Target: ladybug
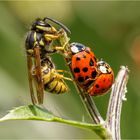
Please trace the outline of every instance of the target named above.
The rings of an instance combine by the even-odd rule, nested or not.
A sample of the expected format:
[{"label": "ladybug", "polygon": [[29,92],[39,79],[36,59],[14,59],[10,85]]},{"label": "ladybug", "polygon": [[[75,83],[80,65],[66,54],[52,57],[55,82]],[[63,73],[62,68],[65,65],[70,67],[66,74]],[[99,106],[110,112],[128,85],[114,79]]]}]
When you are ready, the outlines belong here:
[{"label": "ladybug", "polygon": [[108,64],[104,61],[100,60],[102,61],[98,61],[97,64],[97,69],[99,74],[96,79],[93,83],[91,87],[89,88],[87,92],[89,93],[89,95],[93,96],[102,95],[106,93],[111,87],[114,81],[114,74],[112,69],[109,64]]},{"label": "ladybug", "polygon": [[70,67],[73,74],[74,78],[76,82],[83,90],[87,90],[88,88],[93,82],[96,78],[98,74],[97,69],[97,60],[94,54],[90,49],[91,48],[89,48],[82,44],[74,42],[70,44],[71,56],[71,62]]}]

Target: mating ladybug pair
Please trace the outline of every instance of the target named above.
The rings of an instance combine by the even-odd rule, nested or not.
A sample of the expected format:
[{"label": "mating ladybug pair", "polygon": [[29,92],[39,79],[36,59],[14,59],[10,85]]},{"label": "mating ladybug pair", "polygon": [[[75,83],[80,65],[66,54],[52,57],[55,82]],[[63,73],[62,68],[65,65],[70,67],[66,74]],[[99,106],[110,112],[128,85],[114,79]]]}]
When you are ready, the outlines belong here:
[{"label": "mating ladybug pair", "polygon": [[104,61],[97,61],[96,57],[92,51],[91,52],[90,48],[86,47],[82,44],[78,43],[72,43],[71,45],[70,43],[70,47],[72,54],[70,67],[75,79],[77,84],[86,92],[90,95],[93,96],[101,95],[108,91],[112,85],[112,84],[114,80],[114,75],[113,71],[109,65]]},{"label": "mating ladybug pair", "polygon": [[[112,70],[110,66],[104,61],[97,61],[97,60],[94,54],[90,49],[91,48],[86,47],[82,44],[78,43],[73,43],[69,44],[69,39],[66,34],[70,32],[66,26],[59,22],[50,18],[46,17],[43,19],[39,18],[34,21],[28,33],[26,38],[25,45],[27,56],[27,62],[29,82],[30,91],[31,97],[33,104],[37,103],[42,104],[44,97],[44,90],[49,91],[47,92],[59,94],[60,93],[64,93],[68,91],[68,87],[64,80],[72,80],[71,78],[65,77],[62,73],[66,72],[63,70],[57,70],[54,64],[51,59],[50,54],[55,53],[61,53],[69,62],[70,67],[73,75],[74,76],[74,80],[79,87],[83,89],[84,92],[92,96],[101,95],[108,91],[112,85],[114,79],[114,75]],[[57,25],[61,28],[58,29],[48,22],[50,21],[54,23],[53,24]],[[65,36],[67,41],[62,42],[61,38]],[[36,98],[34,93],[34,92],[36,92]],[[35,91],[33,90],[35,86]]]}]

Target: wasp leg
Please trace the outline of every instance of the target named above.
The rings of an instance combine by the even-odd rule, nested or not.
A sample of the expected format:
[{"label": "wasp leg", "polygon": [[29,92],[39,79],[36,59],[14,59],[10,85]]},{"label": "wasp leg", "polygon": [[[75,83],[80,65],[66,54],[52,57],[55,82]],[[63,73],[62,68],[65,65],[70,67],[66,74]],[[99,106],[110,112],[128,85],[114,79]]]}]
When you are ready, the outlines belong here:
[{"label": "wasp leg", "polygon": [[54,50],[45,50],[47,54],[48,53],[51,54],[49,53],[54,53],[58,50],[52,49]]},{"label": "wasp leg", "polygon": [[57,35],[49,34],[45,34],[44,36],[47,41],[50,41],[58,39],[61,35],[62,34],[55,34]]},{"label": "wasp leg", "polygon": [[56,70],[56,72],[57,72],[60,73],[58,72],[66,73],[70,75],[70,72],[65,70]]},{"label": "wasp leg", "polygon": [[68,38],[66,42],[61,46],[54,46],[54,50],[59,51],[65,51],[66,50],[66,46],[67,46],[70,40],[70,38]]},{"label": "wasp leg", "polygon": [[40,49],[37,45],[34,49],[34,54],[35,60],[34,58],[35,64],[35,74],[37,85],[36,86],[37,94],[38,102],[39,104],[43,104],[44,92],[44,86],[42,78],[41,67],[40,51]]},{"label": "wasp leg", "polygon": [[30,93],[31,99],[33,104],[36,104],[37,103],[36,99],[34,95],[33,86],[33,82],[32,71],[31,73],[32,69],[32,61],[31,56],[27,55],[27,61],[28,71],[28,75],[29,83]]},{"label": "wasp leg", "polygon": [[46,57],[44,60],[44,62],[46,62],[48,66],[52,67],[50,68],[55,68],[55,66],[52,62],[51,58],[50,57]]},{"label": "wasp leg", "polygon": [[69,81],[73,81],[73,79],[66,77],[62,75],[61,74],[61,78],[62,78]]},{"label": "wasp leg", "polygon": [[64,75],[57,73],[55,74],[55,78],[60,79],[64,79],[69,81],[73,81],[73,79],[66,77]]},{"label": "wasp leg", "polygon": [[[60,72],[69,74],[71,77],[71,73],[69,71],[63,70],[56,70],[56,72],[60,73]],[[61,77],[66,80],[73,81],[75,81],[71,78],[66,77],[61,74],[59,74],[60,76]]]}]

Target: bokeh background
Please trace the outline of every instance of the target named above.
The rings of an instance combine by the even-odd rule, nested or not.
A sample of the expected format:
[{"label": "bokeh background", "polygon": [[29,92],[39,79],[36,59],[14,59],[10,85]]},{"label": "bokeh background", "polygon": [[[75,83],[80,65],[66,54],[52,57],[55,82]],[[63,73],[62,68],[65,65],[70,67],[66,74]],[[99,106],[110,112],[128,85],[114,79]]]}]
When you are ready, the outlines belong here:
[{"label": "bokeh background", "polygon": [[[127,89],[127,101],[123,103],[121,119],[121,128],[122,138],[128,139],[140,138],[140,91],[140,16],[140,2],[135,1],[107,1],[65,1],[20,1],[22,2],[14,1],[0,2],[0,115],[1,117],[6,114],[8,110],[21,105],[26,105],[31,103],[29,93],[25,51],[24,48],[24,41],[26,33],[28,30],[31,23],[35,18],[47,16],[58,20],[67,26],[71,31],[71,42],[80,42],[92,48],[94,52],[99,59],[102,58],[108,62],[112,67],[116,75],[121,65],[129,66],[130,72],[130,76]],[[48,123],[32,121],[8,121],[0,124],[0,139],[49,139],[79,139],[98,138],[94,133],[58,123]],[[72,83],[68,82],[71,89],[68,94],[60,95],[60,96],[48,94],[45,95],[45,107],[56,115],[69,119],[81,121],[91,122],[91,121]],[[94,98],[98,108],[104,118],[105,118],[108,101],[110,95],[108,94],[104,96]],[[65,64],[62,56],[57,54],[52,56],[58,70],[59,69],[66,69],[66,64]]]}]

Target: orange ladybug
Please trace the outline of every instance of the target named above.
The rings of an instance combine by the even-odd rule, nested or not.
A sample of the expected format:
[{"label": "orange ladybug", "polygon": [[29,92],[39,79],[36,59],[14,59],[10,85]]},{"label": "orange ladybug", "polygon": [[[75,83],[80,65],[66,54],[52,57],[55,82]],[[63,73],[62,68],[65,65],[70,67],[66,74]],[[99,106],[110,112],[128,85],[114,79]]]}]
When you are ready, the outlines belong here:
[{"label": "orange ladybug", "polygon": [[114,75],[113,71],[110,66],[109,64],[108,64],[104,61],[101,61],[97,62],[97,69],[99,74],[95,81],[94,81],[92,85],[88,90],[89,95],[93,96],[102,95],[106,93],[111,87],[114,81]]},{"label": "orange ladybug", "polygon": [[96,58],[94,54],[90,49],[90,48],[87,47],[82,44],[78,43],[71,43],[70,45],[70,49],[72,54],[71,58],[71,62],[70,66],[74,77],[77,83],[83,90],[87,90],[88,88],[93,82],[98,74],[97,69],[97,62]]}]

